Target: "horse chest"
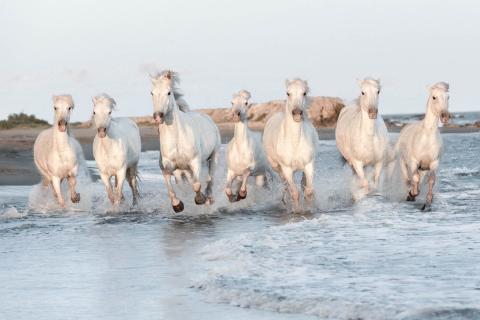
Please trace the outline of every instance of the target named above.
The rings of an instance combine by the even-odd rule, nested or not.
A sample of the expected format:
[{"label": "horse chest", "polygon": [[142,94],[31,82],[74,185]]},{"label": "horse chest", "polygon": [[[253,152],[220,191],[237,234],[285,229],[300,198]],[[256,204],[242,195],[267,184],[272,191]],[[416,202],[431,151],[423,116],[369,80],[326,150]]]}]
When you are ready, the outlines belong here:
[{"label": "horse chest", "polygon": [[313,149],[309,143],[304,139],[300,139],[296,142],[292,141],[288,139],[284,139],[279,141],[278,148],[278,154],[280,159],[283,164],[290,166],[296,170],[299,169],[303,169],[305,164],[309,163],[313,157]]},{"label": "horse chest", "polygon": [[95,155],[97,162],[101,168],[104,173],[114,174],[116,171],[125,166],[126,158],[126,151],[124,145],[120,142],[109,138],[109,141],[101,141],[98,149]]},{"label": "horse chest", "polygon": [[48,162],[53,165],[51,169],[57,176],[66,176],[76,164],[76,158],[74,150],[69,146],[56,150],[54,150],[50,153],[51,161]]},{"label": "horse chest", "polygon": [[234,141],[230,144],[229,149],[229,156],[228,154],[229,162],[229,168],[238,174],[242,174],[246,169],[250,168],[255,165],[254,152],[251,145],[248,143],[239,143]]},{"label": "horse chest", "polygon": [[415,157],[419,163],[421,163],[423,167],[427,167],[431,162],[439,158],[441,147],[441,141],[434,136],[423,135],[419,135],[415,144],[414,151]]}]

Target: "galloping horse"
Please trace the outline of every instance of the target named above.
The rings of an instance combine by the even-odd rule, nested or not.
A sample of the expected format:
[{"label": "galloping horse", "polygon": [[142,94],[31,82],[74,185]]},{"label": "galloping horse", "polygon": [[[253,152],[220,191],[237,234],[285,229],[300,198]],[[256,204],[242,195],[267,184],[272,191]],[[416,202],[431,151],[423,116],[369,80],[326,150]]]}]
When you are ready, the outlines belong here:
[{"label": "galloping horse", "polygon": [[[177,74],[167,70],[151,77],[153,88],[151,92],[154,110],[153,117],[158,125],[160,144],[160,158],[159,163],[167,185],[172,206],[175,212],[181,212],[184,208],[183,202],[177,198],[171,182],[171,176],[185,176],[192,185],[195,193],[195,203],[199,205],[213,202],[212,189],[218,150],[221,142],[219,130],[213,121],[206,115],[195,112],[190,112],[178,88],[179,79]],[[201,175],[203,164],[209,168],[206,180],[205,195],[201,190]]]}]

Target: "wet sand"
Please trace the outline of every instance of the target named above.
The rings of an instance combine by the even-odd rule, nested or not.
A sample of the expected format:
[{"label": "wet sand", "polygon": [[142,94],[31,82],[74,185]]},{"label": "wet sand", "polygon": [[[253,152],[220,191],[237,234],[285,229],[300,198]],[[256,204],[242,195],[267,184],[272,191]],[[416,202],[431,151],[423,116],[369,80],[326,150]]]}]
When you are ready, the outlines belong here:
[{"label": "wet sand", "polygon": [[[32,151],[34,142],[38,134],[45,129],[37,128],[19,128],[15,129],[5,130],[0,131],[0,185],[32,185],[40,182],[40,176],[33,161],[33,155]],[[74,136],[82,145],[85,157],[88,161],[93,159],[92,144],[95,133],[94,128],[74,128],[72,131]],[[142,142],[142,151],[158,150],[159,146],[158,136],[156,127],[150,126],[140,126]],[[229,123],[218,123],[222,138],[222,144],[230,140],[233,134],[233,124]],[[479,132],[480,128],[476,127],[446,127],[440,129],[444,133],[460,133]],[[330,140],[334,139],[334,128],[318,128],[319,140]],[[400,127],[390,127],[389,132],[400,132]],[[261,127],[254,127],[253,130],[261,130]]]}]

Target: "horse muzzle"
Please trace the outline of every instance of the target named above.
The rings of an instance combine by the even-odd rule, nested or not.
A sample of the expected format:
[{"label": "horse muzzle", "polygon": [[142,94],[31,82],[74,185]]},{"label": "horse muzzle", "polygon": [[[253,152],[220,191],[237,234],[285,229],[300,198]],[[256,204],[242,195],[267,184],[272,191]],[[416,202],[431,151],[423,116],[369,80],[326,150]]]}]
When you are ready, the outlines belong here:
[{"label": "horse muzzle", "polygon": [[57,122],[58,130],[61,132],[65,132],[67,128],[68,123],[67,121],[63,119],[64,120],[60,120]]},{"label": "horse muzzle", "polygon": [[442,111],[440,114],[440,120],[443,124],[447,124],[449,121],[450,115],[448,111]]},{"label": "horse muzzle", "polygon": [[299,109],[300,108],[296,108],[292,110],[292,116],[294,120],[294,121],[299,122],[303,120],[303,110]]},{"label": "horse muzzle", "polygon": [[378,114],[378,109],[376,108],[369,108],[368,111],[368,115],[370,119],[376,119]]},{"label": "horse muzzle", "polygon": [[105,138],[106,136],[106,128],[104,127],[99,127],[97,130],[98,136],[101,138]]},{"label": "horse muzzle", "polygon": [[232,114],[233,123],[234,122],[239,122],[241,119],[241,112],[239,111],[234,111]]},{"label": "horse muzzle", "polygon": [[165,120],[165,114],[162,112],[155,112],[153,115],[153,117],[156,123],[159,124],[163,124]]}]

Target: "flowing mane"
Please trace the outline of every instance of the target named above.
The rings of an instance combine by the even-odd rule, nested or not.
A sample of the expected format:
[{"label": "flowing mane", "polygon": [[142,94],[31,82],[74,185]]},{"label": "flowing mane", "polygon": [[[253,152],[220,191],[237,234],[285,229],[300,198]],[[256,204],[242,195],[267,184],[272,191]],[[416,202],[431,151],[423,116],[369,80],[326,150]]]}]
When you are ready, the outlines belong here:
[{"label": "flowing mane", "polygon": [[64,102],[69,105],[73,107],[74,107],[74,102],[72,96],[68,94],[62,94],[60,95],[54,95],[52,98],[53,102],[55,103],[60,102]]},{"label": "flowing mane", "polygon": [[449,84],[445,82],[439,82],[437,83],[430,88],[433,89],[437,89],[442,90],[446,92],[449,92]]},{"label": "flowing mane", "polygon": [[167,79],[171,81],[172,89],[175,100],[179,108],[182,112],[186,112],[190,111],[188,104],[185,100],[183,94],[178,86],[180,82],[180,79],[178,73],[170,70],[163,70],[165,71],[158,72],[152,75],[151,76],[152,81],[159,81],[163,79]]},{"label": "flowing mane", "polygon": [[113,110],[115,109],[116,105],[116,101],[106,93],[102,93],[97,95],[93,98],[94,104],[102,103],[106,103],[110,105]]}]

